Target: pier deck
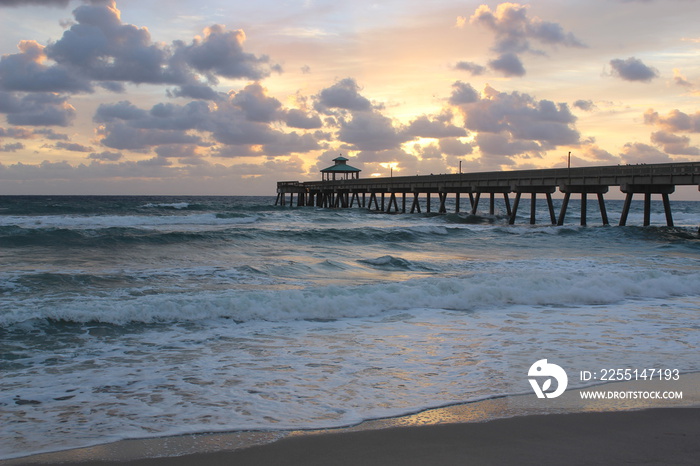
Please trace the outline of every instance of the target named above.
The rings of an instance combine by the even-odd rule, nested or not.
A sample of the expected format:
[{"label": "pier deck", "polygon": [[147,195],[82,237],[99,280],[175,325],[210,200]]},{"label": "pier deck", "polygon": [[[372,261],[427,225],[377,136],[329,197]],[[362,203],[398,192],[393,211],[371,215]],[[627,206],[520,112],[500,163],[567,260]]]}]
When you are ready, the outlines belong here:
[{"label": "pier deck", "polygon": [[[482,194],[490,194],[489,214],[494,214],[494,199],[496,194],[503,195],[511,222],[514,223],[522,194],[529,194],[531,198],[530,223],[535,223],[535,208],[537,194],[544,194],[547,200],[552,224],[563,224],[571,194],[581,194],[581,224],[586,225],[586,203],[588,194],[595,194],[598,198],[603,224],[608,223],[603,195],[614,185],[627,195],[619,225],[625,225],[633,194],[645,194],[644,224],[649,225],[651,194],[662,195],[668,225],[673,226],[669,197],[678,185],[691,185],[700,186],[700,162],[682,163],[629,165],[489,172],[411,176],[302,182],[294,181],[282,181],[277,184],[277,205],[287,205],[285,195],[289,194],[289,204],[292,205],[296,193],[298,206],[312,206],[332,208],[348,208],[355,205],[383,212],[406,212],[406,195],[412,193],[411,212],[422,211],[419,200],[421,193],[425,198],[425,208],[428,213],[431,208],[431,194],[437,194],[439,201],[438,213],[446,213],[445,202],[449,193],[455,197],[455,211],[459,213],[461,194],[469,194],[470,210],[475,213]],[[565,195],[558,218],[555,214],[551,196],[557,189]],[[515,196],[512,209],[509,196],[512,192]],[[396,199],[401,196],[401,207]]]}]

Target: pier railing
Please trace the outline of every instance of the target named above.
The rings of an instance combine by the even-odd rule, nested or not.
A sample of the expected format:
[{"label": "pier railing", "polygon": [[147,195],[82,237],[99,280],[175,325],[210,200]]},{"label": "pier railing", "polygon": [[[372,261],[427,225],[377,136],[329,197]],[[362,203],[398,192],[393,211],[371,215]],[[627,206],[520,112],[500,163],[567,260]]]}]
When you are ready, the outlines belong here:
[{"label": "pier railing", "polygon": [[[633,194],[638,193],[645,195],[645,225],[649,224],[649,206],[651,194],[660,194],[663,198],[668,225],[673,225],[668,197],[678,185],[700,185],[700,162],[684,163],[650,164],[545,169],[470,173],[404,176],[326,181],[282,181],[277,184],[277,204],[286,205],[285,195],[289,194],[292,205],[294,193],[298,196],[296,205],[312,205],[320,207],[352,207],[357,200],[358,206],[388,212],[406,212],[406,195],[411,192],[414,197],[411,212],[420,211],[419,195],[424,194],[426,198],[426,210],[430,211],[430,193],[437,193],[440,200],[439,212],[446,212],[445,203],[448,193],[454,194],[456,202],[456,211],[460,211],[460,194],[469,194],[472,213],[475,213],[481,194],[490,194],[491,198],[489,213],[493,214],[494,194],[503,194],[513,224],[521,194],[528,193],[531,197],[531,223],[534,223],[534,207],[537,194],[543,194],[547,197],[552,223],[563,223],[570,195],[574,193],[581,194],[582,210],[581,224],[585,224],[586,194],[597,194],[604,223],[608,224],[603,196],[611,186],[618,186],[627,196],[620,224],[625,224]],[[551,196],[557,189],[565,195],[558,222],[555,217]],[[516,193],[514,208],[510,208],[509,193]],[[398,207],[397,194],[401,196],[402,208]],[[384,199],[389,194],[388,206]],[[369,207],[366,203],[369,194]]]}]

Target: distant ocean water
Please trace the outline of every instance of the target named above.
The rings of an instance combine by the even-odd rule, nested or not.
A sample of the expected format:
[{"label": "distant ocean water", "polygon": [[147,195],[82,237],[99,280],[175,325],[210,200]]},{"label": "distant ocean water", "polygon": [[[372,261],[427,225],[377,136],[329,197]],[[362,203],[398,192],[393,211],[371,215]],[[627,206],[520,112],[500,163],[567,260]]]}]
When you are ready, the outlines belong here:
[{"label": "distant ocean water", "polygon": [[[700,202],[672,202],[676,227],[602,226],[589,206],[589,227],[578,227],[577,202],[570,203],[567,226],[526,225],[526,218],[509,227],[501,203],[498,215],[430,214],[388,215],[355,208],[335,210],[273,206],[275,197],[216,197],[0,196],[0,459],[132,438],[200,432],[334,427],[451,404],[531,391],[525,374],[533,362],[544,357],[572,370],[606,367],[673,367],[685,372],[700,370]],[[642,225],[641,203],[635,202],[627,225]],[[612,223],[619,219],[622,201],[607,201]],[[664,211],[654,202],[652,223],[664,225]],[[537,216],[544,223],[549,215],[543,210]]]}]

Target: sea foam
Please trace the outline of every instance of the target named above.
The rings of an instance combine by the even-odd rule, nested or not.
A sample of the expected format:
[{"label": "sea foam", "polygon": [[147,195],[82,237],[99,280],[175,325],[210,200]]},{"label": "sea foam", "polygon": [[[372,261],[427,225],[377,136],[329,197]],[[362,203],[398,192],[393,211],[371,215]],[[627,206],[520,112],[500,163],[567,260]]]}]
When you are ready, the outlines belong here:
[{"label": "sea foam", "polygon": [[242,290],[223,290],[159,294],[140,296],[83,296],[75,300],[68,297],[38,301],[33,305],[10,306],[0,317],[0,326],[32,319],[49,319],[76,322],[103,322],[117,324],[136,322],[172,322],[219,318],[226,318],[241,322],[254,321],[330,320],[374,316],[387,312],[416,308],[447,309],[465,311],[484,311],[516,305],[543,306],[581,306],[619,303],[628,299],[662,298],[675,296],[696,295],[700,287],[700,273],[644,269],[634,270],[617,270],[609,269],[582,271],[554,267],[554,270],[512,270],[507,277],[497,273],[476,273],[463,277],[419,278],[402,281],[353,286],[312,286],[300,289]]}]

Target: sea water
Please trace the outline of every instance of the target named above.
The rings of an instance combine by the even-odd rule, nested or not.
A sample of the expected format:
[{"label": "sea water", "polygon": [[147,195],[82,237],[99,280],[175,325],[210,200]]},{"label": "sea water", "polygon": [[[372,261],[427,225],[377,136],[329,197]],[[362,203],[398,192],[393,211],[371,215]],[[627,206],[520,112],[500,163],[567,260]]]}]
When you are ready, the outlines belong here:
[{"label": "sea water", "polygon": [[[536,215],[542,224],[531,226],[525,217],[510,226],[500,202],[495,215],[458,213],[389,215],[361,209],[328,209],[274,206],[274,197],[35,197],[0,197],[0,459],[119,440],[197,432],[300,429],[345,426],[365,420],[416,412],[422,409],[531,391],[526,372],[535,361],[546,358],[569,370],[569,386],[582,385],[575,372],[605,368],[671,368],[686,372],[700,370],[700,202],[673,202],[675,227],[666,227],[662,208],[654,203],[651,226],[601,226],[595,209],[589,209],[589,227],[578,226],[577,202],[571,201],[567,225],[550,227],[545,204]],[[642,204],[635,201],[627,225],[642,225]],[[612,223],[619,219],[622,201],[607,201]]]}]

